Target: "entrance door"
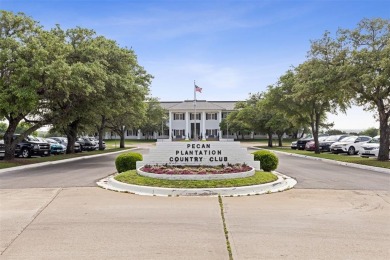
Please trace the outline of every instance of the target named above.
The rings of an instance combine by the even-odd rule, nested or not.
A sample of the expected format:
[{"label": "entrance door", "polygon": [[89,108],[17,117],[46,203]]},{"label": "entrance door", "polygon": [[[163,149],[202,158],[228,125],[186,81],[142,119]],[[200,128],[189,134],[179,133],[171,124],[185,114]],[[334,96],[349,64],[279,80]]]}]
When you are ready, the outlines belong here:
[{"label": "entrance door", "polygon": [[[195,136],[194,137],[195,132],[195,127],[194,129],[195,123],[191,123],[191,139],[196,139],[194,138]],[[200,123],[196,123],[196,133],[198,137],[198,140],[201,139],[199,138],[201,133],[200,132]]]}]

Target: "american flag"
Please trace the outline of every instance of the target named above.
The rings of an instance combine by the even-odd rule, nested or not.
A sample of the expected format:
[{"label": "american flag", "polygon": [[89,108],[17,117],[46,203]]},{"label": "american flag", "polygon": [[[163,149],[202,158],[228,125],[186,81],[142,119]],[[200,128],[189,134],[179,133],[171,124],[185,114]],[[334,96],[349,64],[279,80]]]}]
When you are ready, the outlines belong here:
[{"label": "american flag", "polygon": [[202,88],[201,88],[196,85],[195,86],[195,91],[201,93],[202,93]]}]

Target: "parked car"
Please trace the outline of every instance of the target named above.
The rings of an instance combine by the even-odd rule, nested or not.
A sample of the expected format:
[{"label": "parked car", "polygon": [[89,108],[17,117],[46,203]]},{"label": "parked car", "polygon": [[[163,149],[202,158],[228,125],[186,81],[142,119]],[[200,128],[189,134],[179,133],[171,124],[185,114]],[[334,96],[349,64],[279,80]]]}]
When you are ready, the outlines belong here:
[{"label": "parked car", "polygon": [[330,146],[334,143],[340,141],[345,138],[349,136],[347,135],[332,135],[330,136],[329,136],[324,140],[319,143],[320,151],[325,151],[330,152]]},{"label": "parked car", "polygon": [[64,154],[66,151],[66,146],[62,144],[61,144],[53,139],[48,138],[44,139],[50,144],[51,150],[51,154]]},{"label": "parked car", "polygon": [[77,141],[81,146],[82,151],[91,151],[96,150],[96,143],[95,141],[91,141],[90,139],[86,137],[81,137],[83,138],[78,138]]},{"label": "parked car", "polygon": [[[34,155],[41,156],[49,156],[50,154],[50,144],[46,142],[39,141],[39,140],[32,136],[26,136],[21,142],[17,144],[15,151],[15,155],[17,156],[21,156],[25,158],[28,158]],[[17,138],[18,135],[14,135],[14,138]]]},{"label": "parked car", "polygon": [[0,140],[0,159],[4,159],[5,155],[5,147],[4,140]]},{"label": "parked car", "polygon": [[[50,137],[50,139],[52,139],[56,141],[65,146],[65,152],[66,152],[68,141],[69,140],[65,137]],[[81,145],[76,141],[74,145],[74,150],[77,154],[77,152],[81,152],[82,151],[81,149]]]},{"label": "parked car", "polygon": [[[87,137],[89,140],[96,143],[96,150],[100,149],[99,148],[99,140],[94,137]],[[106,145],[104,141],[102,141],[103,150],[107,149],[106,148]]]},{"label": "parked car", "polygon": [[[375,136],[372,140],[362,145],[360,150],[359,153],[361,157],[366,157],[364,158],[373,157],[378,157],[379,153],[380,141],[380,136]],[[389,160],[390,158],[390,153],[389,155]],[[390,148],[389,146],[389,150],[390,152]]]},{"label": "parked car", "polygon": [[[305,146],[305,150],[310,151],[315,151],[315,142],[316,141],[312,140],[308,142],[307,142]],[[322,137],[318,137],[319,143],[323,141],[327,138],[329,137],[327,136],[320,136]]]},{"label": "parked car", "polygon": [[296,150],[297,148],[297,141],[293,141],[291,144],[291,149],[292,149]]},{"label": "parked car", "polygon": [[309,136],[311,137],[302,138],[297,141],[297,149],[300,150],[304,150],[305,148],[306,143],[314,139],[312,138],[314,137]]},{"label": "parked car", "polygon": [[338,142],[333,143],[330,147],[331,152],[334,153],[346,153],[349,155],[353,155],[358,153],[362,145],[366,143],[372,139],[371,137],[367,136],[352,136],[345,138]]}]

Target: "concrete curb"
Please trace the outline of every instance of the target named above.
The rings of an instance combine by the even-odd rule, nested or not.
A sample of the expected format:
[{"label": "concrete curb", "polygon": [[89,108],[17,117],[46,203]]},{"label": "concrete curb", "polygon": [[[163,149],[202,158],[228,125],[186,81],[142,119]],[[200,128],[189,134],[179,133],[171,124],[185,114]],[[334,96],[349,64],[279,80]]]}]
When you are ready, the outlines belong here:
[{"label": "concrete curb", "polygon": [[361,169],[369,170],[383,173],[390,174],[390,170],[388,169],[378,167],[363,165],[345,162],[342,162],[329,159],[315,157],[297,154],[293,153],[278,151],[273,150],[269,150],[265,148],[260,148],[252,146],[253,147],[249,147],[249,148],[257,150],[267,150],[272,152],[284,154],[292,156],[314,160],[322,161],[334,164]]},{"label": "concrete curb", "polygon": [[140,149],[137,147],[135,148],[127,149],[119,151],[94,155],[87,155],[79,157],[66,159],[55,161],[46,162],[31,164],[13,167],[2,169],[0,169],[0,173],[3,173],[11,171],[34,168],[47,165],[53,165],[68,162],[86,159],[90,158],[94,158],[104,156],[106,155],[120,153],[132,150]]},{"label": "concrete curb", "polygon": [[270,183],[258,185],[238,187],[222,188],[198,188],[194,189],[176,188],[166,188],[146,186],[141,186],[123,183],[115,180],[114,177],[116,175],[109,176],[97,182],[97,185],[105,189],[114,191],[131,193],[139,195],[156,196],[219,196],[217,195],[226,196],[237,196],[258,195],[268,193],[280,192],[286,190],[293,188],[296,185],[297,181],[290,177],[274,172],[278,176],[278,180]]}]

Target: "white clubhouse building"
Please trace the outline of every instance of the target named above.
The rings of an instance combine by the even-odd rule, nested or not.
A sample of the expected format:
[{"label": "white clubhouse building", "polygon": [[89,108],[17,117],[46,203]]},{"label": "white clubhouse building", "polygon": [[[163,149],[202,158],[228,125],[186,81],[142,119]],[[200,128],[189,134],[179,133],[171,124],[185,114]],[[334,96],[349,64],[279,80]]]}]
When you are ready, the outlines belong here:
[{"label": "white clubhouse building", "polygon": [[226,117],[229,112],[234,111],[234,106],[237,101],[215,101],[197,100],[196,103],[192,100],[187,100],[179,102],[160,102],[161,106],[169,112],[169,134],[168,138],[172,140],[190,139],[194,139],[196,134],[198,136],[198,140],[217,140],[225,135],[227,138],[227,129],[223,132],[219,125],[222,119]]},{"label": "white clubhouse building", "polygon": [[[222,139],[233,139],[239,136],[242,137],[241,133],[236,133],[229,130],[228,125],[226,129],[219,129],[220,122],[231,112],[235,110],[235,104],[239,101],[216,101],[196,100],[196,107],[194,107],[194,100],[186,100],[184,101],[160,101],[161,108],[162,106],[167,112],[169,120],[161,122],[162,130],[152,133],[142,133],[141,130],[133,129],[127,130],[125,134],[125,139],[144,139],[148,138],[155,139],[166,139],[166,141],[191,140],[195,140],[195,132],[198,137],[198,140],[205,140],[214,141]],[[252,132],[243,136],[246,139],[266,138],[266,134]],[[107,132],[105,138],[108,139],[119,139],[119,136],[112,132],[111,133]],[[197,116],[195,117],[195,112]]]},{"label": "white clubhouse building", "polygon": [[[234,108],[237,101],[216,101],[196,100],[196,107],[194,107],[194,100],[186,100],[184,101],[161,101],[160,104],[167,112],[169,116],[169,120],[166,122],[161,122],[163,129],[165,130],[147,134],[135,129],[126,131],[125,139],[145,139],[147,135],[154,139],[166,139],[173,140],[194,139],[195,131],[199,140],[217,140],[221,138],[232,138],[234,133],[228,133],[228,129],[220,129],[219,125],[222,119],[226,117],[228,113],[234,111]],[[113,133],[106,133],[106,139],[118,139],[120,138]],[[196,119],[195,116],[195,109],[196,111]]]}]

